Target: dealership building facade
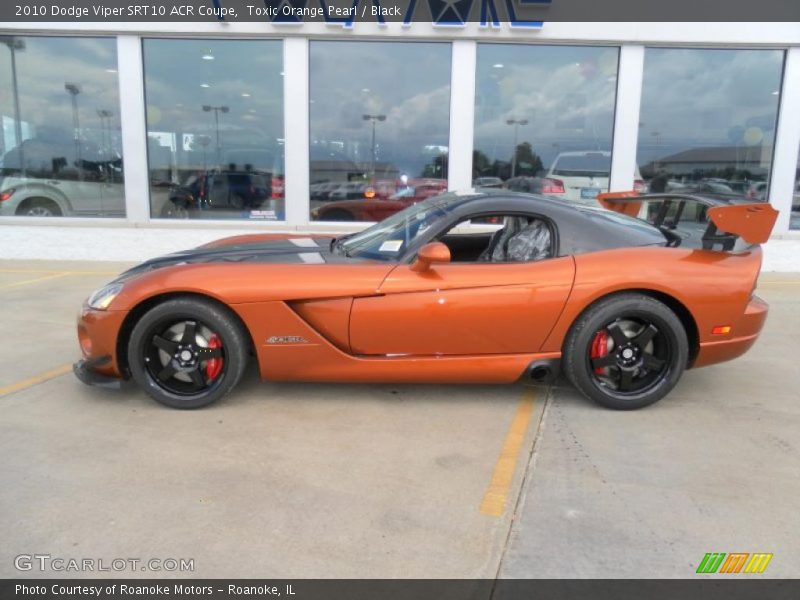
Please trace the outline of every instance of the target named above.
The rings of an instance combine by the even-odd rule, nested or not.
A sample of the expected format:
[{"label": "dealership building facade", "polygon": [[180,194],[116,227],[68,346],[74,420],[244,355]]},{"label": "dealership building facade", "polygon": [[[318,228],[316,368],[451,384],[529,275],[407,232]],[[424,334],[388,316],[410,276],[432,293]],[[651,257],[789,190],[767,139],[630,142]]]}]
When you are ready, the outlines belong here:
[{"label": "dealership building facade", "polygon": [[539,27],[486,26],[440,27],[430,23],[282,24],[214,21],[202,23],[0,23],[0,217],[3,223],[72,224],[190,227],[238,226],[274,230],[335,230],[334,222],[375,220],[440,190],[537,182],[559,198],[590,200],[598,191],[639,189],[704,193],[769,201],[780,213],[774,235],[800,238],[800,23],[544,23]]}]

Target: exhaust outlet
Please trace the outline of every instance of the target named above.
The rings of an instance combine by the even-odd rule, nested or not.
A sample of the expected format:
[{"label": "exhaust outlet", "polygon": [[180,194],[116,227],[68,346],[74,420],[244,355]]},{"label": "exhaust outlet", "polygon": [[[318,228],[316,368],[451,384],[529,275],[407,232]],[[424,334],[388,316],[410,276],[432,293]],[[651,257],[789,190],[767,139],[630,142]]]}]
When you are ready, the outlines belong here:
[{"label": "exhaust outlet", "polygon": [[535,361],[528,367],[528,372],[530,379],[537,383],[544,384],[548,384],[554,382],[560,371],[560,361],[557,359],[547,359]]},{"label": "exhaust outlet", "polygon": [[530,375],[533,380],[539,382],[546,382],[552,379],[551,369],[547,366],[537,366],[532,369]]}]

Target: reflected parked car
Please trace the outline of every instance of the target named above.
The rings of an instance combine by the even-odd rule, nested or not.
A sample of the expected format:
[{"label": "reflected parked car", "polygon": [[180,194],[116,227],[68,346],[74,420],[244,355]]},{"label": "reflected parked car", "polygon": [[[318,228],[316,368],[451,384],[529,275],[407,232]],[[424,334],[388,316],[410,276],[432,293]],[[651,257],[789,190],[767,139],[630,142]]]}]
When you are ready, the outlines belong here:
[{"label": "reflected parked car", "polygon": [[329,202],[311,211],[312,220],[339,221],[379,221],[409,206],[426,199],[443,193],[447,188],[447,180],[433,179],[422,179],[420,180],[410,180],[408,185],[400,189],[394,194],[387,198],[376,195],[372,198],[366,198],[358,200],[348,200]]},{"label": "reflected parked car", "polygon": [[220,172],[201,172],[190,175],[183,184],[172,186],[169,195],[169,202],[163,207],[161,216],[168,218],[186,218],[198,211],[250,211],[260,208],[272,194],[269,174],[244,171],[222,171]]},{"label": "reflected parked car", "polygon": [[[560,153],[555,159],[545,177],[551,181],[553,190],[550,194],[569,200],[594,200],[600,192],[608,191],[609,185],[611,162],[611,152],[605,151],[573,151]],[[645,192],[646,186],[637,167],[634,173],[634,189],[638,192]]]},{"label": "reflected parked car", "polygon": [[800,182],[798,182],[795,187],[792,202],[792,211],[800,211]]},{"label": "reflected parked car", "polygon": [[503,188],[503,181],[500,177],[486,176],[476,178],[473,182],[473,186],[477,188],[481,187],[484,188]]},{"label": "reflected parked car", "polygon": [[364,198],[368,187],[367,182],[348,182],[344,183],[341,183],[329,193],[328,199],[332,201]]},{"label": "reflected parked car", "polygon": [[[269,198],[273,201],[283,200],[285,194],[284,189],[285,183],[284,166],[285,158],[282,144],[276,144],[272,149],[254,148],[245,147],[226,150],[222,164],[227,166],[226,171],[232,173],[254,173],[268,178]],[[244,181],[240,183],[248,183]]]},{"label": "reflected parked car", "polygon": [[762,200],[766,200],[766,197],[768,185],[767,182],[754,182],[749,188],[746,193],[747,197],[751,199]]},{"label": "reflected parked car", "polygon": [[326,201],[330,199],[330,194],[341,185],[341,182],[332,182],[321,182],[310,185],[310,199],[313,201]]},{"label": "reflected parked car", "polygon": [[505,183],[506,188],[513,191],[531,193],[549,195],[554,195],[563,194],[564,191],[563,184],[548,178],[525,176],[519,176],[507,180]]},{"label": "reflected parked car", "polygon": [[[698,182],[688,184],[682,191],[686,193],[695,194],[700,194],[706,197],[713,198],[718,200],[739,199],[745,199],[746,195],[733,189],[733,187],[723,180],[706,179]],[[752,198],[752,200],[763,201],[763,199]]]},{"label": "reflected parked car", "polygon": [[83,141],[76,145],[72,139],[61,139],[36,138],[29,139],[3,155],[0,170],[0,216],[124,216],[125,208],[122,158],[118,156],[110,157],[95,145]]}]

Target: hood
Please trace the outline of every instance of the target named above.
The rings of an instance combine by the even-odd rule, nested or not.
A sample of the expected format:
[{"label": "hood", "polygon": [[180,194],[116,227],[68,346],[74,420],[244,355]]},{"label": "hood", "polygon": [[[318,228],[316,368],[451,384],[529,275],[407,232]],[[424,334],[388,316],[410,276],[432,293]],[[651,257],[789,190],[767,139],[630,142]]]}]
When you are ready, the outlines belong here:
[{"label": "hood", "polygon": [[339,264],[361,262],[360,259],[349,258],[331,251],[333,237],[327,236],[304,237],[279,234],[261,234],[240,236],[222,239],[193,249],[174,253],[148,260],[123,273],[119,279],[126,279],[145,272],[166,267],[184,264],[220,262],[239,263],[308,264]]}]

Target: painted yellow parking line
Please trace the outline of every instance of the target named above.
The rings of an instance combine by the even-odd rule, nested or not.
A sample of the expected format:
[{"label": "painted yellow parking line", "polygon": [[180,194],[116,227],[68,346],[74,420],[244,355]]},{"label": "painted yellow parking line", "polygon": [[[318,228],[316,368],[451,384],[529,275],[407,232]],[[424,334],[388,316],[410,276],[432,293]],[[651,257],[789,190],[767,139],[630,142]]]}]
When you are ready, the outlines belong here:
[{"label": "painted yellow parking line", "polygon": [[35,274],[58,273],[65,273],[69,271],[59,270],[33,269],[0,269],[0,273],[16,273]]},{"label": "painted yellow parking line", "polygon": [[69,275],[69,272],[65,272],[61,273],[57,273],[31,279],[4,284],[0,285],[0,289],[5,289],[22,286],[48,280],[64,277]]},{"label": "painted yellow parking line", "polygon": [[800,285],[800,281],[763,281],[758,283],[758,287],[777,286],[793,286]]},{"label": "painted yellow parking line", "polygon": [[497,517],[502,516],[506,505],[509,491],[520,453],[533,412],[535,393],[534,388],[527,388],[518,404],[516,413],[509,428],[504,444],[495,466],[490,483],[485,493],[479,509],[482,514]]},{"label": "painted yellow parking line", "polygon": [[73,366],[68,364],[53,369],[7,386],[0,388],[0,397],[2,397],[31,387],[71,372]]},{"label": "painted yellow parking line", "polygon": [[99,275],[106,276],[119,274],[119,271],[86,271],[64,270],[27,269],[0,269],[0,273],[19,274],[54,274],[77,275]]}]

